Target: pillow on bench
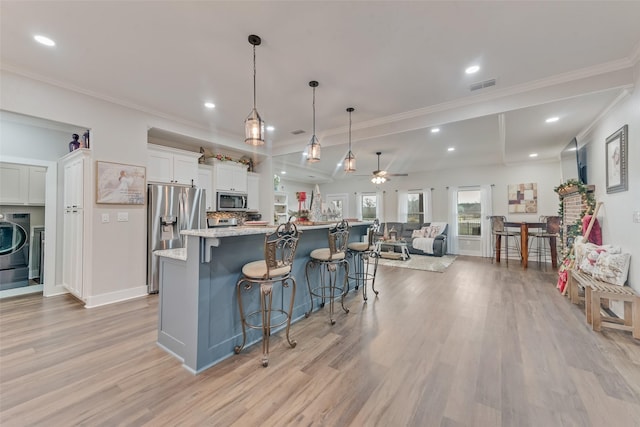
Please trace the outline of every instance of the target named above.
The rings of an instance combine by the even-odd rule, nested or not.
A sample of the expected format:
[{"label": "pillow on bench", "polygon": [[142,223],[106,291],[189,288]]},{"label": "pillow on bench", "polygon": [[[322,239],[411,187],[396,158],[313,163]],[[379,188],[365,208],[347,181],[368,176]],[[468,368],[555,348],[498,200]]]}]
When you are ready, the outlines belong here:
[{"label": "pillow on bench", "polygon": [[604,245],[600,246],[590,243],[582,243],[581,239],[577,239],[574,250],[576,255],[575,264],[578,269],[601,281],[615,285],[622,286],[626,283],[630,262],[630,254],[626,253],[621,253],[620,247],[609,245]]}]

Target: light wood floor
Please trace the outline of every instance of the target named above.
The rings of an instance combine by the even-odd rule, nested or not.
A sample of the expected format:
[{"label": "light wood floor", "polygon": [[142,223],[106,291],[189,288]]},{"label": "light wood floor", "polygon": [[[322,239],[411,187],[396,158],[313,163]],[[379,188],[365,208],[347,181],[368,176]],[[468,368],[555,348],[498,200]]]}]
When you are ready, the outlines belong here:
[{"label": "light wood floor", "polygon": [[640,426],[640,344],[628,333],[616,331],[594,332],[586,326],[581,310],[555,291],[556,273],[543,273],[534,267],[524,271],[513,263],[508,269],[479,258],[459,257],[444,274],[380,266],[377,284],[381,294],[364,305],[359,294],[349,294],[350,314],[338,313],[336,326],[331,327],[323,310],[293,325],[291,334],[298,342],[297,348],[289,349],[281,333],[274,335],[269,368],[262,368],[258,344],[195,377],[186,371],[179,362],[156,346],[157,296],[86,310],[70,297],[26,296],[0,301],[0,426],[143,425],[283,426],[290,425],[363,426]]}]

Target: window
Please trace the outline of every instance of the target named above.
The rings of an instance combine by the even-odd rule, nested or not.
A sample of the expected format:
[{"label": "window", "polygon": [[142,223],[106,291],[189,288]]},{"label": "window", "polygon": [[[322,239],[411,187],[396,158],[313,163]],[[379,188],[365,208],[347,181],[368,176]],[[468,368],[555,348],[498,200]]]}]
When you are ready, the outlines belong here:
[{"label": "window", "polygon": [[481,194],[480,190],[459,190],[458,193],[457,203],[458,209],[458,236],[481,236]]},{"label": "window", "polygon": [[365,194],[362,195],[362,220],[375,220],[377,217],[377,195],[374,193]]},{"label": "window", "polygon": [[424,223],[424,214],[423,209],[424,205],[423,198],[423,193],[421,192],[412,193],[410,192],[407,199],[408,206],[407,207],[407,223],[413,223],[420,224]]}]

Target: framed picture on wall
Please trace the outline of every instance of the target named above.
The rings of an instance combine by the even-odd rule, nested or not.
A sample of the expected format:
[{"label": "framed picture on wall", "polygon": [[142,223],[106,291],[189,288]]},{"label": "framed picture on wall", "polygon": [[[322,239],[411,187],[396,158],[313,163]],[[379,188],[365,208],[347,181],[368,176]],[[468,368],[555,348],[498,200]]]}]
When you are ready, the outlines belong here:
[{"label": "framed picture on wall", "polygon": [[606,175],[606,193],[612,193],[626,191],[628,187],[627,141],[628,137],[628,125],[623,126],[606,139],[605,149]]},{"label": "framed picture on wall", "polygon": [[146,202],[146,168],[142,166],[138,166],[100,161],[96,161],[96,203],[101,204],[115,204],[144,205]]}]

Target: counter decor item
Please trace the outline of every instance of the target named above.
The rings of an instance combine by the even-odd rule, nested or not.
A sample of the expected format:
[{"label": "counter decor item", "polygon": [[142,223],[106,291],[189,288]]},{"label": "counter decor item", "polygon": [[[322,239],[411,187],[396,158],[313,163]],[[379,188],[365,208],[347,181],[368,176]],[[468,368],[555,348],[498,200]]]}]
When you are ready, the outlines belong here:
[{"label": "counter decor item", "polygon": [[79,148],[80,148],[80,146],[79,135],[74,133],[73,135],[72,133],[72,140],[73,141],[69,142],[69,152],[71,152]]},{"label": "counter decor item", "polygon": [[90,149],[90,131],[88,130],[86,130],[83,135],[82,140],[82,148]]}]

